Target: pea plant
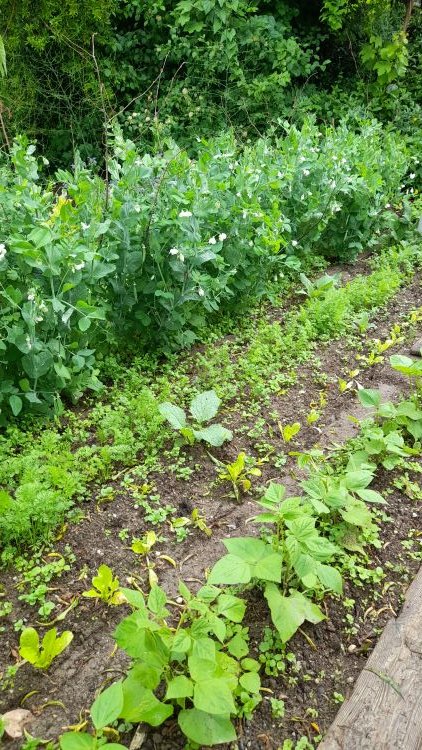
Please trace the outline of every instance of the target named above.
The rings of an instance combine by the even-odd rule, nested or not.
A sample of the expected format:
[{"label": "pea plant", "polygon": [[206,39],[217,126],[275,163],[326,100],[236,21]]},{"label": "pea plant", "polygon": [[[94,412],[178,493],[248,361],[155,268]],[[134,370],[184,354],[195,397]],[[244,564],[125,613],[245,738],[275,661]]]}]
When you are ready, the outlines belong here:
[{"label": "pea plant", "polygon": [[197,441],[202,441],[214,447],[219,447],[225,442],[231,440],[233,436],[232,432],[219,423],[215,423],[204,426],[216,417],[221,402],[214,390],[199,393],[191,402],[189,410],[192,419],[190,424],[186,412],[180,407],[169,402],[160,403],[159,410],[162,416],[166,419],[173,429],[178,432],[186,444],[192,445]]},{"label": "pea plant", "polygon": [[[202,587],[195,596],[180,581],[178,602],[170,601],[163,589],[154,584],[146,600],[140,591],[133,589],[121,589],[122,594],[133,610],[118,626],[115,632],[116,643],[133,659],[127,676],[112,685],[100,694],[91,708],[91,717],[96,734],[120,718],[131,723],[144,722],[156,728],[176,712],[180,729],[190,742],[210,746],[235,740],[236,732],[232,722],[233,717],[249,717],[261,699],[260,692],[259,662],[248,657],[249,649],[247,633],[241,626],[246,607],[243,600],[208,584]],[[94,747],[92,734],[68,732],[61,737],[60,743],[62,750],[75,750]],[[180,610],[174,628],[167,623],[170,613],[169,606]]]}]

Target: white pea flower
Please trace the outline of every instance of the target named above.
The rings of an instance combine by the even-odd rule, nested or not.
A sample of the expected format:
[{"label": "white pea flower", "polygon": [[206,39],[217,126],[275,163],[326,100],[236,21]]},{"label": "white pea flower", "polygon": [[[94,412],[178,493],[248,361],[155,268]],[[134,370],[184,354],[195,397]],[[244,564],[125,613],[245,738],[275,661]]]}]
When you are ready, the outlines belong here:
[{"label": "white pea flower", "polygon": [[37,322],[41,322],[43,321],[43,317],[41,316],[36,316],[35,321]]},{"label": "white pea flower", "polygon": [[217,241],[215,237],[216,236],[212,236],[208,241],[208,244],[213,245],[215,245]]},{"label": "white pea flower", "polygon": [[336,184],[335,180],[332,180],[329,184],[329,185],[332,189],[336,188]]},{"label": "white pea flower", "polygon": [[179,212],[179,217],[182,218],[187,218],[192,216],[192,212],[187,210],[183,210]]},{"label": "white pea flower", "polygon": [[305,176],[309,176],[310,172],[310,170],[306,169],[301,170],[303,171],[303,175]]},{"label": "white pea flower", "polygon": [[185,259],[184,255],[181,253],[180,252],[179,257],[180,262],[182,262],[183,263]]},{"label": "white pea flower", "polygon": [[169,250],[170,255],[178,255],[179,252],[177,248],[174,247]]},{"label": "white pea flower", "polygon": [[251,247],[253,246],[253,242],[251,239],[248,244],[249,244],[250,248]]},{"label": "white pea flower", "polygon": [[239,192],[237,192],[236,195],[236,197],[240,198],[241,197],[241,193]]},{"label": "white pea flower", "polygon": [[298,241],[296,240],[292,240],[291,245],[292,243],[292,246],[296,247],[298,245]]},{"label": "white pea flower", "polygon": [[74,270],[77,271],[82,270],[85,266],[85,262],[82,261],[74,266]]},{"label": "white pea flower", "polygon": [[34,301],[35,297],[35,292],[34,290],[30,290],[27,297],[28,301]]},{"label": "white pea flower", "polygon": [[392,208],[391,207],[391,205],[392,204],[389,203],[385,204],[385,208],[388,209]]},{"label": "white pea flower", "polygon": [[221,233],[218,235],[218,239],[221,243],[222,242],[226,239],[227,239],[227,235],[225,233]]},{"label": "white pea flower", "polygon": [[1,261],[5,258],[6,254],[6,248],[4,243],[0,243],[0,261]]},{"label": "white pea flower", "polygon": [[26,344],[28,348],[28,349],[32,349],[32,345],[31,340],[28,334],[26,337]]},{"label": "white pea flower", "polygon": [[203,297],[205,293],[203,289],[200,286],[198,289],[198,295],[201,297]]},{"label": "white pea flower", "polygon": [[86,231],[90,228],[90,224],[88,224],[84,222],[82,222],[81,225],[81,227],[83,231]]},{"label": "white pea flower", "polygon": [[248,218],[247,217],[247,212],[245,209],[242,213],[243,220],[244,219]]},{"label": "white pea flower", "polygon": [[416,175],[415,173],[411,173],[409,176],[409,179],[412,180],[414,179]]}]

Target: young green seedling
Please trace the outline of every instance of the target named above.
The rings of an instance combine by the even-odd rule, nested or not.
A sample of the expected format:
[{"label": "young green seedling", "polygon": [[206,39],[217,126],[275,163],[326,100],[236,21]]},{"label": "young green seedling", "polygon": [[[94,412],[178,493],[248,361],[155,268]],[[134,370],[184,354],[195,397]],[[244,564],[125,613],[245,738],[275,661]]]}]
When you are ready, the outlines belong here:
[{"label": "young green seedling", "polygon": [[65,631],[59,636],[57,636],[57,629],[53,628],[46,632],[40,645],[40,640],[39,635],[34,628],[30,627],[23,630],[20,637],[19,653],[21,657],[33,665],[36,669],[46,669],[51,665],[52,661],[68,647],[74,637],[71,631]]},{"label": "young green seedling", "polygon": [[103,564],[98,567],[97,576],[92,577],[92,584],[93,588],[83,592],[83,596],[89,598],[94,598],[99,599],[109,605],[120,605],[124,600],[119,590],[119,579],[113,575],[113,573],[109,566]]},{"label": "young green seedling", "polygon": [[225,442],[231,440],[233,436],[232,432],[219,423],[216,423],[205,426],[204,425],[214,419],[217,414],[221,401],[213,389],[199,394],[193,399],[190,405],[190,412],[192,419],[191,423],[188,422],[186,412],[180,407],[169,402],[160,403],[159,409],[160,413],[169,423],[182,437],[187,444],[192,445],[197,441],[202,441],[214,447],[219,447]]}]

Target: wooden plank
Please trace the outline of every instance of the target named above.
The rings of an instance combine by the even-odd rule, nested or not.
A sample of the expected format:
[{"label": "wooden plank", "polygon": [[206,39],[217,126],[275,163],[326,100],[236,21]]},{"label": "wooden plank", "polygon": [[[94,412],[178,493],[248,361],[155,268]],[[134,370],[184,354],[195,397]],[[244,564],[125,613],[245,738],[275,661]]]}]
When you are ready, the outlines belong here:
[{"label": "wooden plank", "polygon": [[422,750],[422,567],[407,592],[405,601],[400,617],[389,621],[367,663],[356,682],[352,695],[341,707],[323,742],[319,746],[319,750]]}]

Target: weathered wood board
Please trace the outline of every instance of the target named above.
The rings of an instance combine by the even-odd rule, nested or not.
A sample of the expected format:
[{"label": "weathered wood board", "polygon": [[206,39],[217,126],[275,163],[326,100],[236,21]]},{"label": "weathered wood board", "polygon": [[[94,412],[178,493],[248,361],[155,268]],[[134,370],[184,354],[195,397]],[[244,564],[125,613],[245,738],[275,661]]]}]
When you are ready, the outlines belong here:
[{"label": "weathered wood board", "polygon": [[422,567],[408,590],[402,611],[398,618],[390,621],[385,628],[380,639],[358,679],[351,696],[341,707],[323,742],[319,746],[319,750],[422,750]]}]

